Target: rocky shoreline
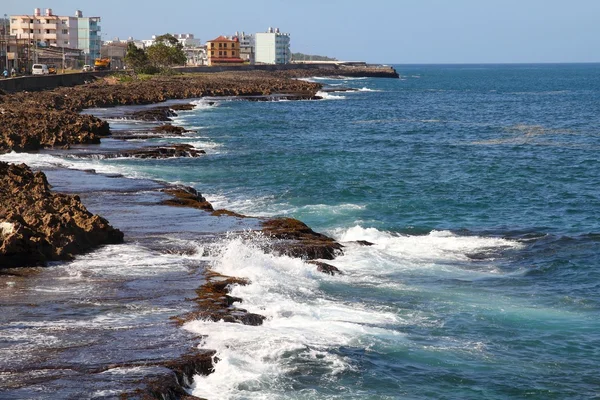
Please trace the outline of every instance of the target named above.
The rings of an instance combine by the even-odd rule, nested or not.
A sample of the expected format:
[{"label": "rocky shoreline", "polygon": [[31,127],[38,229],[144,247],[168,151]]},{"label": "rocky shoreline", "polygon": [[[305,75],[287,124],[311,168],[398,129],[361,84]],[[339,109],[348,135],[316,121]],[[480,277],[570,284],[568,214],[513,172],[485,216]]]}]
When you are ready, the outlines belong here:
[{"label": "rocky shoreline", "polygon": [[[68,146],[75,144],[92,144],[111,134],[108,123],[90,115],[79,114],[84,108],[159,103],[168,99],[183,99],[210,96],[253,96],[259,99],[281,93],[295,99],[315,99],[320,85],[262,72],[210,74],[188,77],[170,77],[124,83],[102,80],[74,88],[63,88],[37,93],[34,97],[30,93],[0,94],[0,153],[27,151]],[[123,242],[123,233],[109,225],[106,220],[87,211],[77,195],[53,194],[44,173],[33,173],[27,166],[0,163],[0,178],[2,182],[0,216],[0,267],[16,267],[44,265],[49,261],[72,259],[74,255],[85,253],[101,245]],[[262,234],[272,238],[272,246],[265,250],[313,261],[320,272],[333,275],[341,272],[335,266],[313,260],[332,259],[342,251],[342,246],[329,237],[315,232],[300,221],[287,218],[260,221]],[[191,383],[193,374],[211,374],[214,352],[194,350],[175,360],[168,360],[160,364],[167,372],[141,379],[139,389],[121,394],[121,398],[149,398],[194,399],[185,390]],[[219,276],[209,271],[205,275],[206,283],[196,290],[195,310],[174,319],[179,324],[198,318],[254,325],[260,325],[265,318],[234,305],[242,300],[228,295],[230,285],[249,283],[237,278]],[[211,204],[191,187],[170,187],[163,191],[172,197],[160,203],[165,205],[198,209],[234,218],[251,218],[225,210],[214,210]],[[131,157],[177,157],[202,155],[202,150],[167,146],[159,148],[144,148],[117,155]],[[135,114],[130,117],[155,121],[168,121],[175,113],[174,107],[156,106],[143,114]],[[168,124],[157,128],[157,134],[182,134],[181,130]],[[106,367],[123,368],[128,366],[124,364]],[[179,109],[187,109],[189,105],[181,105]],[[157,364],[142,364],[147,367]]]},{"label": "rocky shoreline", "polygon": [[[34,93],[22,92],[10,94],[0,93],[0,154],[12,151],[22,152],[78,144],[98,144],[101,138],[110,135],[109,124],[91,115],[80,114],[82,110],[87,108],[150,104],[159,103],[169,99],[187,99],[211,96],[250,96],[263,97],[277,94],[286,95],[294,99],[314,99],[321,85],[277,76],[259,71],[251,73],[222,73],[179,75],[166,77],[160,76],[149,79],[120,82],[115,78],[101,78],[91,83],[70,88],[62,88]],[[160,109],[155,120],[168,120],[171,109]]]}]

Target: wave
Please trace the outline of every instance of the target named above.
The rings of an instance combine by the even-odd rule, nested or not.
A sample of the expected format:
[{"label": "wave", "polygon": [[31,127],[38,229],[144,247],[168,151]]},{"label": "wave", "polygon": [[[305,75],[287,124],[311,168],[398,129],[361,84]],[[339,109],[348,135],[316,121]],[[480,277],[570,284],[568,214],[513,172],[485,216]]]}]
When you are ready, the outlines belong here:
[{"label": "wave", "polygon": [[381,92],[381,90],[372,89],[365,87],[358,89],[359,92]]},{"label": "wave", "polygon": [[[447,272],[453,272],[448,269],[449,264],[454,272],[463,275],[464,263],[470,264],[476,255],[478,259],[485,259],[491,261],[500,256],[503,251],[520,249],[525,246],[518,241],[492,237],[468,236],[461,236],[449,231],[440,231],[434,230],[426,235],[404,235],[378,230],[374,228],[364,228],[359,225],[348,229],[333,230],[333,237],[342,242],[348,242],[363,240],[374,243],[373,249],[382,257],[395,262],[402,260],[397,264],[401,267],[412,268],[416,265],[443,269]],[[498,272],[493,267],[484,272]],[[473,272],[470,267],[468,273]]]},{"label": "wave", "polygon": [[194,105],[194,110],[211,110],[220,105],[220,102],[213,99],[198,99],[200,100],[195,100],[190,103]]},{"label": "wave", "polygon": [[265,254],[257,243],[264,239],[247,240],[240,238],[231,238],[225,242],[212,263],[212,269],[222,274],[244,277],[253,281],[250,286],[234,287],[231,294],[243,298],[243,308],[264,315],[267,319],[262,326],[247,326],[238,324],[195,321],[187,323],[184,328],[197,334],[207,335],[202,347],[216,349],[219,360],[215,367],[215,373],[208,376],[196,376],[193,392],[196,396],[212,398],[243,398],[260,396],[277,397],[279,390],[285,390],[288,374],[302,366],[309,368],[318,368],[324,377],[337,375],[355,368],[351,359],[333,350],[345,346],[358,346],[362,337],[387,337],[393,340],[403,340],[403,334],[385,328],[399,323],[398,316],[386,310],[375,310],[354,302],[345,302],[327,295],[321,288],[321,284],[336,279],[316,271],[315,266],[296,259]]},{"label": "wave", "polygon": [[323,100],[342,100],[347,98],[345,96],[337,95],[333,95],[329,93],[321,91],[316,92],[316,96],[318,96],[322,97]]},{"label": "wave", "polygon": [[[384,351],[405,347],[410,340],[402,332],[402,326],[431,326],[432,320],[418,313],[399,313],[395,307],[366,299],[360,293],[387,292],[392,300],[421,290],[403,281],[417,274],[458,277],[497,276],[497,270],[465,271],[453,265],[469,261],[468,253],[520,248],[520,243],[506,239],[472,236],[460,236],[448,231],[433,231],[423,236],[409,236],[356,226],[336,231],[338,239],[345,242],[345,254],[331,262],[345,273],[334,277],[317,272],[314,265],[292,258],[264,253],[261,249],[268,245],[267,239],[259,236],[252,238],[231,237],[226,239],[210,261],[211,269],[223,275],[243,277],[251,281],[250,285],[233,287],[230,295],[243,298],[243,308],[267,318],[262,326],[255,326],[198,320],[187,323],[183,328],[199,335],[206,335],[201,347],[216,349],[218,360],[214,374],[195,377],[193,394],[200,397],[217,398],[290,398],[286,389],[298,383],[295,377],[305,368],[307,376],[317,374],[327,380],[335,380],[337,376],[358,371],[357,360],[340,349],[360,349],[378,347]],[[471,342],[460,340],[447,351],[459,351],[473,347]],[[372,241],[373,246],[362,246],[352,242],[358,240]],[[438,347],[433,346],[422,351],[439,351]]]},{"label": "wave", "polygon": [[30,167],[35,169],[50,168],[62,168],[80,170],[93,170],[98,173],[109,174],[120,174],[132,178],[147,178],[142,173],[126,166],[116,166],[96,159],[72,157],[67,159],[47,154],[36,154],[12,152],[0,155],[0,161],[16,164],[17,163],[25,163]]}]

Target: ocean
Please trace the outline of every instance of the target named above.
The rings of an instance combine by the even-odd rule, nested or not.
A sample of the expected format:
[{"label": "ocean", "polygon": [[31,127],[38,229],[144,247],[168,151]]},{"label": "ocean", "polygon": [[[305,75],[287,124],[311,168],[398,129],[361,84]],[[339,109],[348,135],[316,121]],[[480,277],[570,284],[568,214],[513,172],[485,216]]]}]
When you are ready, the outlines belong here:
[{"label": "ocean", "polygon": [[[396,65],[401,79],[353,78],[312,78],[330,88],[352,88],[356,91],[322,92],[323,100],[251,102],[220,98],[194,100],[195,110],[180,112],[174,123],[194,131],[185,136],[132,142],[104,139],[101,149],[160,143],[189,143],[208,152],[204,157],[160,160],[116,159],[82,159],[67,152],[1,156],[1,160],[26,161],[40,168],[94,169],[101,174],[122,174],[130,180],[147,179],[193,186],[215,206],[251,216],[292,216],[343,243],[344,254],[330,262],[344,273],[335,277],[320,273],[302,260],[263,253],[264,237],[235,234],[236,225],[198,258],[219,273],[251,279],[252,285],[233,288],[232,295],[243,298],[242,308],[268,317],[262,326],[193,321],[181,329],[204,337],[202,347],[216,349],[218,360],[214,374],[195,378],[192,394],[211,399],[586,399],[600,396],[600,81],[600,64],[545,65]],[[191,225],[184,219],[171,218],[164,228],[152,227],[166,240],[203,244],[203,234],[214,229]],[[126,262],[118,274],[140,273],[146,264],[160,269],[180,265],[173,254],[163,259],[144,249],[143,242],[136,244],[135,262]],[[84,259],[94,268],[131,251],[131,244],[104,248]],[[119,228],[139,232],[140,221],[111,220],[117,203],[90,203],[91,211],[102,212]],[[114,129],[144,129],[147,125],[109,118],[114,109],[89,111],[109,120]],[[372,242],[373,246],[359,246],[357,239]]]}]

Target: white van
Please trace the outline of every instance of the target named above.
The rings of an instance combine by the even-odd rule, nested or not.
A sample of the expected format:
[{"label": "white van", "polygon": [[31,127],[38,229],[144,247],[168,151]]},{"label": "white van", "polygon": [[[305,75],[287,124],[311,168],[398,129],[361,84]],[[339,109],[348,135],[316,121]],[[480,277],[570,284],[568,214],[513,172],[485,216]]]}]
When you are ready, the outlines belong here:
[{"label": "white van", "polygon": [[49,70],[46,64],[33,64],[32,69],[32,74],[35,75],[45,75],[49,74]]}]

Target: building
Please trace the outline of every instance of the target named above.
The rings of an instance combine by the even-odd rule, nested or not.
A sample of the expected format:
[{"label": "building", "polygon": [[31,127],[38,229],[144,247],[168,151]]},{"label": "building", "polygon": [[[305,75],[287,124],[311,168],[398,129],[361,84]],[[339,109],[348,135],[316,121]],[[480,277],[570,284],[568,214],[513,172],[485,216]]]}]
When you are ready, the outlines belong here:
[{"label": "building", "polygon": [[173,35],[179,42],[185,48],[196,48],[201,47],[201,44],[200,39],[194,37],[194,34],[188,33],[184,33],[186,34],[175,34]]},{"label": "building", "polygon": [[10,34],[20,39],[27,39],[32,46],[47,47],[53,46],[58,47],[67,47],[78,48],[78,17],[58,16],[54,15],[51,9],[46,9],[43,16],[40,9],[36,7],[33,14],[29,15],[10,15]]},{"label": "building", "polygon": [[100,56],[101,41],[100,36],[100,17],[84,17],[81,11],[77,10],[74,16],[56,16],[51,9],[45,9],[43,16],[40,8],[35,8],[32,15],[10,15],[10,34],[21,40],[27,40],[30,47],[27,52],[31,54],[28,58],[30,63],[34,61],[38,50],[53,47],[82,50],[85,56],[85,64],[89,63],[94,59]]},{"label": "building", "polygon": [[229,39],[224,36],[218,36],[220,37],[207,42],[207,51],[208,65],[214,66],[219,65],[241,65],[245,62],[240,57],[240,43],[237,38]]},{"label": "building", "polygon": [[77,47],[83,51],[86,57],[86,61],[85,64],[91,64],[92,60],[100,57],[102,41],[101,40],[101,28],[99,24],[101,17],[83,17],[83,13],[79,10],[76,11],[76,16],[78,20],[78,43]]},{"label": "building", "polygon": [[256,63],[267,64],[285,64],[289,63],[291,59],[290,42],[290,35],[287,33],[281,33],[279,29],[269,28],[267,32],[261,33],[256,33],[255,38],[255,59]]},{"label": "building", "polygon": [[[196,48],[201,47],[200,39],[194,37],[194,34],[188,33],[183,34],[172,34],[184,48],[188,47],[192,48]],[[148,39],[142,40],[145,48],[152,46],[156,41],[157,35],[152,35],[152,39]]]},{"label": "building", "polygon": [[255,63],[255,39],[254,35],[250,34],[246,34],[245,32],[236,32],[235,36],[232,37],[232,39],[237,38],[240,44],[240,56],[246,63],[253,64]]},{"label": "building", "polygon": [[119,69],[123,68],[125,64],[124,60],[127,53],[128,41],[121,41],[117,40],[106,42],[102,44],[100,55],[100,58],[109,59],[111,64],[111,68]]}]

